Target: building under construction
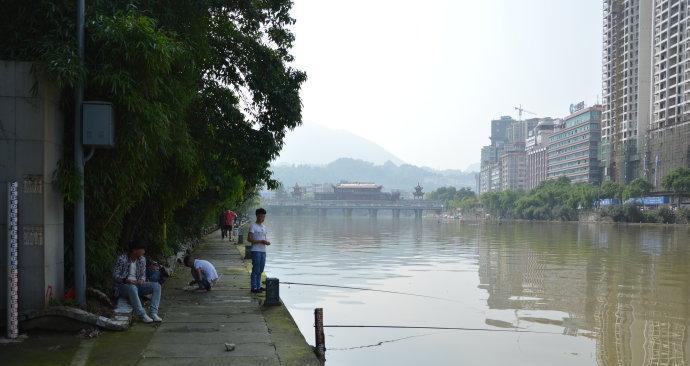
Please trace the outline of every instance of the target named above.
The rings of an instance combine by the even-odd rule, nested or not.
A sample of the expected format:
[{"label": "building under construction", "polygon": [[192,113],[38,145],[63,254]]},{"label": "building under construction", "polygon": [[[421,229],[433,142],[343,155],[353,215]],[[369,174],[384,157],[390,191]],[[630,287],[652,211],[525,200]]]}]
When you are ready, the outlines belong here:
[{"label": "building under construction", "polygon": [[672,170],[679,167],[686,167],[690,166],[690,120],[686,121],[677,125],[660,128],[654,128],[650,130],[648,146],[649,147],[647,167],[648,180],[656,187],[660,187],[662,178]]},{"label": "building under construction", "polygon": [[690,55],[687,50],[690,44],[688,1],[668,0],[604,0],[603,67],[603,94],[604,110],[602,117],[600,155],[604,178],[626,183],[641,176],[659,188],[662,179],[671,169],[690,165]]},{"label": "building under construction", "polygon": [[644,157],[644,144],[650,119],[651,81],[651,50],[653,15],[653,0],[604,0],[603,14],[604,18],[603,31],[603,100],[604,110],[602,114],[601,139],[599,158],[603,166],[604,178],[626,183],[641,175],[640,171]]},{"label": "building under construction", "polygon": [[690,56],[687,51],[690,44],[688,40],[688,25],[690,25],[690,14],[687,1],[655,0],[654,4],[653,75],[652,116],[647,141],[647,155],[644,176],[658,188],[662,179],[671,169],[690,165]]}]

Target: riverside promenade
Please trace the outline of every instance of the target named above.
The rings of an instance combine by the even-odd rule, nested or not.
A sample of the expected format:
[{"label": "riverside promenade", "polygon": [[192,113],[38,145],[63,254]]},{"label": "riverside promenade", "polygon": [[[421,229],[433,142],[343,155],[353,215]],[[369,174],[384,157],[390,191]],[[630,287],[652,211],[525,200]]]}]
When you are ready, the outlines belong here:
[{"label": "riverside promenade", "polygon": [[[219,283],[208,293],[188,292],[181,290],[192,278],[187,267],[178,267],[174,275],[165,286],[161,310],[164,321],[154,332],[149,343],[143,350],[138,365],[186,365],[190,364],[215,365],[320,365],[316,357],[284,307],[262,307],[263,295],[250,294],[247,267],[234,243],[220,240],[220,232],[214,232],[205,238],[201,245],[195,249],[193,256],[211,261],[221,276]],[[233,351],[226,350],[226,342],[236,346]]]},{"label": "riverside promenade", "polygon": [[[6,346],[0,350],[6,358],[1,363],[9,365],[131,365],[144,366],[167,365],[199,365],[210,366],[219,365],[242,366],[300,366],[321,365],[284,306],[262,307],[264,296],[251,294],[249,288],[248,262],[241,260],[243,249],[227,241],[221,241],[219,231],[209,234],[194,251],[193,256],[211,261],[221,276],[219,283],[208,293],[189,292],[182,290],[192,278],[188,267],[179,266],[164,285],[160,313],[164,320],[161,324],[149,325],[135,321],[129,330],[121,332],[106,332],[93,339],[79,339],[74,334],[52,335],[49,339],[31,336],[21,344]],[[234,343],[235,349],[231,351],[226,350],[226,343]]]}]

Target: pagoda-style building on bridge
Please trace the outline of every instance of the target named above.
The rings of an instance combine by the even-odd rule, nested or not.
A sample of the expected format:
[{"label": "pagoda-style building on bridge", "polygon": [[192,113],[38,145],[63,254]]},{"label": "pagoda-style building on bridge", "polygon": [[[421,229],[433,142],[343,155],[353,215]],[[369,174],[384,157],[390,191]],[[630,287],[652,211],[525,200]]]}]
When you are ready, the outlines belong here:
[{"label": "pagoda-style building on bridge", "polygon": [[423,187],[418,183],[418,184],[414,189],[413,196],[415,200],[419,199],[423,199],[424,197]]}]

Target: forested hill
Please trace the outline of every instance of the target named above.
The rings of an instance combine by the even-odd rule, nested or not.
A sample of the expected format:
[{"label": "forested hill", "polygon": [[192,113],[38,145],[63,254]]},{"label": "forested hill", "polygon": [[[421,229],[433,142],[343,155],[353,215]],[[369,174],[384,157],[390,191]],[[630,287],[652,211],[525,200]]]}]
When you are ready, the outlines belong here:
[{"label": "forested hill", "polygon": [[289,188],[296,184],[303,185],[330,183],[337,183],[341,181],[364,182],[372,182],[383,185],[386,192],[396,188],[403,191],[411,191],[419,182],[427,192],[443,186],[466,187],[475,188],[474,173],[468,173],[457,170],[445,170],[441,171],[405,164],[399,166],[389,162],[382,165],[376,165],[366,161],[347,158],[342,158],[324,166],[302,165],[276,165],[271,168],[274,179],[282,182],[284,187]]},{"label": "forested hill", "polygon": [[284,146],[276,160],[276,164],[301,164],[324,165],[341,158],[359,159],[377,164],[383,164],[389,160],[398,165],[405,164],[402,160],[376,143],[347,131],[329,128],[313,124],[305,123],[305,124],[287,133]]}]

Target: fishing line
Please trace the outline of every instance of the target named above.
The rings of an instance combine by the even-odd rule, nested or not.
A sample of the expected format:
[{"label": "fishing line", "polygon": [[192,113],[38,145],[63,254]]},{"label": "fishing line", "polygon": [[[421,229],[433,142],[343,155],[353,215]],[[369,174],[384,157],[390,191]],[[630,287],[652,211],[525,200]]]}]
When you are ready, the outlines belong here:
[{"label": "fishing line", "polygon": [[393,343],[414,338],[418,338],[423,337],[434,335],[441,334],[439,331],[434,333],[429,333],[410,336],[399,338],[381,341],[377,343],[365,345],[348,347],[344,348],[328,348],[328,351],[346,351],[358,349],[369,348],[380,346],[387,343]]},{"label": "fishing line", "polygon": [[[560,335],[564,333],[513,329],[499,329],[479,328],[457,327],[420,326],[383,325],[323,325],[324,328],[373,328],[396,329],[413,329],[436,330],[480,331],[487,332],[500,332],[523,333],[539,334]],[[433,299],[459,303],[459,301],[445,298],[410,293],[394,291],[355,287],[309,283],[287,282],[280,282],[280,284],[309,286],[333,288],[347,289],[367,291],[387,293]]]},{"label": "fishing line", "polygon": [[374,328],[397,329],[413,329],[436,330],[449,330],[472,331],[495,332],[525,333],[538,334],[561,335],[564,333],[553,332],[512,329],[500,329],[478,328],[456,327],[421,326],[411,326],[389,325],[323,325],[324,328]]},{"label": "fishing line", "polygon": [[320,287],[335,288],[368,291],[395,294],[424,298],[440,300],[458,303],[460,302],[452,299],[423,295],[411,293],[394,291],[374,289],[367,288],[353,287],[334,285],[318,284],[308,283],[286,282],[281,281],[280,284],[309,286]]}]

